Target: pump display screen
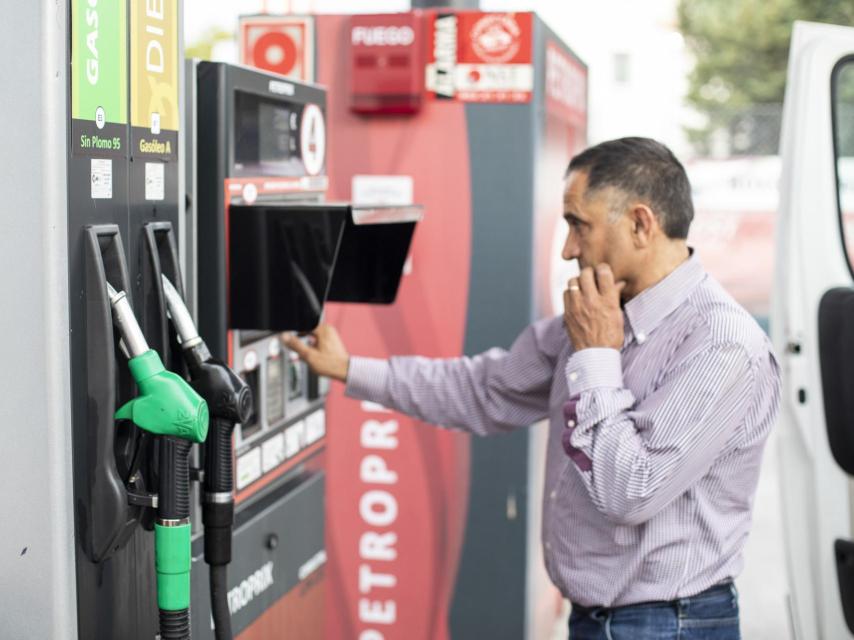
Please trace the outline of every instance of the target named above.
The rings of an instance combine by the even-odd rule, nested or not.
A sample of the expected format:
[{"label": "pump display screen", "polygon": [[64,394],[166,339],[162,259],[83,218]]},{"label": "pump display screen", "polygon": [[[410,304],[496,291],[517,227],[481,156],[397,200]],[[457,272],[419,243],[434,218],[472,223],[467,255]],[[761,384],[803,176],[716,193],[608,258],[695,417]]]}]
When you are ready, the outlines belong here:
[{"label": "pump display screen", "polygon": [[229,310],[230,328],[276,331],[309,331],[317,326],[330,283],[349,208],[341,205],[234,205],[229,210]]},{"label": "pump display screen", "polygon": [[302,105],[274,100],[250,93],[235,91],[234,166],[235,176],[300,176],[306,173],[300,154],[300,122]]}]

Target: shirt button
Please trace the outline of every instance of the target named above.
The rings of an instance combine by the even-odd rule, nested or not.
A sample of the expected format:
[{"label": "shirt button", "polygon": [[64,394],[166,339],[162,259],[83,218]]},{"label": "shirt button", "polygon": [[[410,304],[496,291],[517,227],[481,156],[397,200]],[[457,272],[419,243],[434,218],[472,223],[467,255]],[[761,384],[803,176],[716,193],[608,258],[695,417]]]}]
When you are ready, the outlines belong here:
[{"label": "shirt button", "polygon": [[641,332],[637,334],[636,335],[636,340],[638,344],[642,344],[646,341],[646,337],[645,333]]},{"label": "shirt button", "polygon": [[567,421],[567,427],[572,428],[573,428],[576,426],[576,422],[575,421],[570,419],[570,420]]},{"label": "shirt button", "polygon": [[550,498],[553,500],[556,499],[557,494],[556,490],[552,490],[550,494]]},{"label": "shirt button", "polygon": [[568,377],[569,377],[569,380],[573,382],[577,380],[578,376],[577,372],[571,372]]},{"label": "shirt button", "polygon": [[551,550],[551,543],[547,541],[545,544],[545,548],[548,550]]}]

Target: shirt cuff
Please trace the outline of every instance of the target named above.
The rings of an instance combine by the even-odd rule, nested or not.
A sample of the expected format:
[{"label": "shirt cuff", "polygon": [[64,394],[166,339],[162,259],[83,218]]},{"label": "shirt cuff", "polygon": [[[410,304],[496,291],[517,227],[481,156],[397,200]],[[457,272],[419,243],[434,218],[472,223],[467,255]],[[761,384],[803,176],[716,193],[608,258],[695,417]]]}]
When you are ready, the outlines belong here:
[{"label": "shirt cuff", "polygon": [[362,400],[383,403],[385,399],[390,366],[387,360],[354,356],[350,356],[345,392],[347,396]]},{"label": "shirt cuff", "polygon": [[623,388],[623,376],[620,351],[610,348],[588,348],[574,353],[569,359],[566,366],[566,374],[570,397],[575,397],[587,391],[599,388]]}]

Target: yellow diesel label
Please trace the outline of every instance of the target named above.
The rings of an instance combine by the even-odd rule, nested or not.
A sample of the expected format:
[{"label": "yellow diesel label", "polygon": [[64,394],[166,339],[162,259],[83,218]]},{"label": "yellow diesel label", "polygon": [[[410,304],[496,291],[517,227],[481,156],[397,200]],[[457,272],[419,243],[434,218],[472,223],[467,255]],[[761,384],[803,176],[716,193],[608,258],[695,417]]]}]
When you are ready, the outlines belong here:
[{"label": "yellow diesel label", "polygon": [[[130,10],[131,126],[149,129],[154,137],[162,131],[178,131],[180,125],[179,114],[178,33],[178,0],[130,0]],[[149,143],[159,143],[150,139]]]}]

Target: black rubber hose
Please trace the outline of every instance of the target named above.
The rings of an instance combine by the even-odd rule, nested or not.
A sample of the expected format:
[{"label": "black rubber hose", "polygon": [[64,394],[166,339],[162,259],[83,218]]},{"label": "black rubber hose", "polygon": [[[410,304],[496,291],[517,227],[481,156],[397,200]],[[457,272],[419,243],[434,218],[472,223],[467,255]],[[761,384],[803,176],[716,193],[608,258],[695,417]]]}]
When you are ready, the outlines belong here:
[{"label": "black rubber hose", "polygon": [[189,609],[185,609],[176,611],[168,611],[160,609],[160,636],[161,640],[190,640],[190,616]]},{"label": "black rubber hose", "polygon": [[234,502],[230,499],[225,502],[214,502],[207,499],[208,494],[230,494],[233,486],[232,457],[232,432],[235,424],[229,420],[213,417],[211,421],[211,426],[206,444],[204,492],[206,496],[202,506],[202,518],[204,526],[204,560],[209,566],[226,565],[231,562],[232,544],[232,533],[234,514]]},{"label": "black rubber hose", "polygon": [[227,565],[212,565],[209,567],[210,573],[210,587],[212,614],[215,628],[215,636],[216,640],[232,640],[231,618],[228,605],[227,570]]},{"label": "black rubber hose", "polygon": [[[232,640],[231,620],[227,597],[227,566],[231,561],[234,502],[211,502],[206,500],[203,504],[202,509],[204,528],[204,560],[209,565],[211,605],[216,640]],[[232,434],[234,422],[220,417],[212,417],[206,446],[204,487],[206,493],[230,494],[233,487],[232,454]]]},{"label": "black rubber hose", "polygon": [[211,414],[209,433],[205,445],[206,452],[205,459],[205,473],[204,488],[207,493],[214,493],[231,492],[233,488],[232,455],[232,434],[234,427],[234,422]]},{"label": "black rubber hose", "polygon": [[236,423],[244,423],[252,415],[253,401],[251,388],[225,364],[212,358],[204,343],[199,343],[185,351],[194,389],[207,401],[210,412],[210,426],[205,445],[204,494],[202,508],[202,519],[204,526],[204,560],[209,566],[212,609],[216,639],[232,639],[230,614],[227,601],[226,567],[231,561],[234,514],[232,433]]},{"label": "black rubber hose", "polygon": [[160,437],[159,491],[157,515],[159,519],[179,520],[190,517],[189,475],[189,455],[192,445],[190,441],[172,437]]}]

